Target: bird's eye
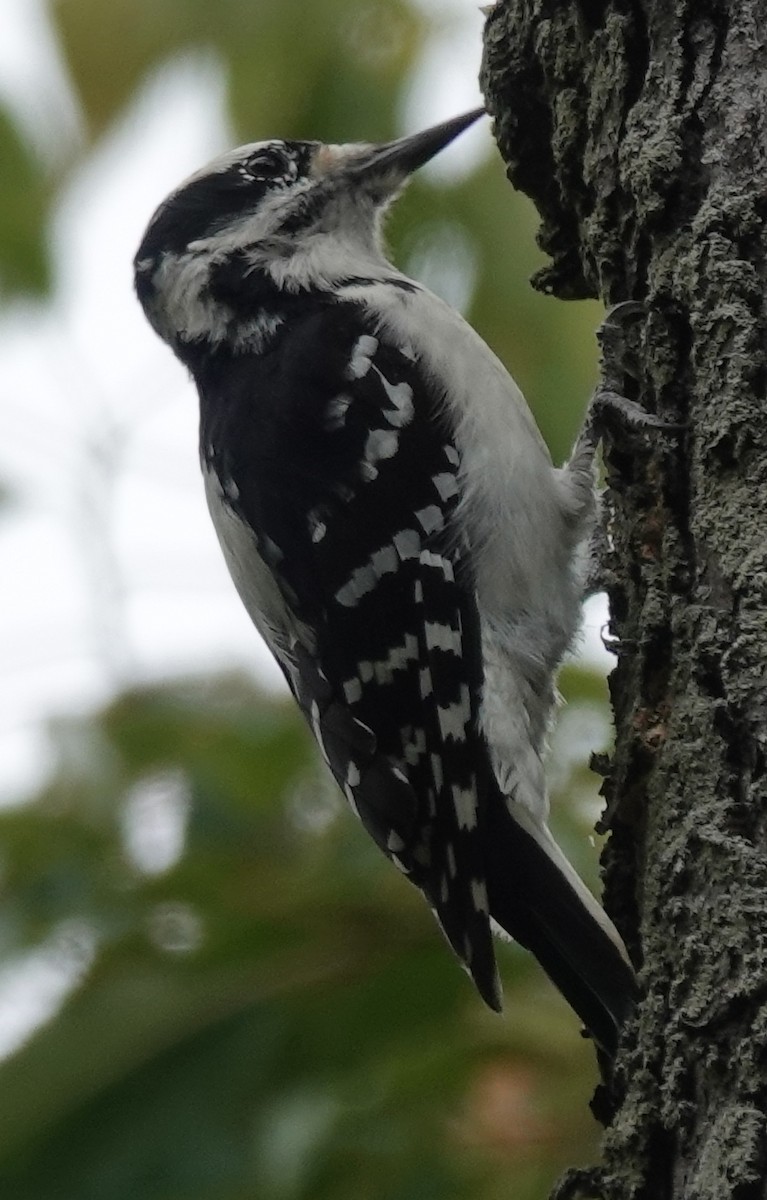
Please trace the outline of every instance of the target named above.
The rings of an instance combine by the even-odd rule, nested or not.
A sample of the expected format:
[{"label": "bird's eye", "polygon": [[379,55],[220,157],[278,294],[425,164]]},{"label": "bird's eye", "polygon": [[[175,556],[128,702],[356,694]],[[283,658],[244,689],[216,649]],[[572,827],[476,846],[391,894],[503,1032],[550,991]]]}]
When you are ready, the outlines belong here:
[{"label": "bird's eye", "polygon": [[265,180],[291,176],[291,164],[286,155],[278,151],[270,150],[256,153],[244,163],[240,169],[242,174],[253,179]]}]

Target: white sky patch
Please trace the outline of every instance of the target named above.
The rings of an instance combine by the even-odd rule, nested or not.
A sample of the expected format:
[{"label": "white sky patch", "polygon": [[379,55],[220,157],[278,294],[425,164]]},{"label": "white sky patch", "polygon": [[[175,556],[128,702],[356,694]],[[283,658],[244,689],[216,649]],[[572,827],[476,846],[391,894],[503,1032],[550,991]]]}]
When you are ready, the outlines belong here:
[{"label": "white sky patch", "polygon": [[[414,132],[483,105],[478,79],[482,50],[482,36],[485,18],[479,10],[479,4],[462,0],[415,0],[416,5],[434,22],[436,31],[429,40],[405,95],[404,122],[406,132]],[[489,118],[481,118],[422,169],[434,180],[454,181],[468,176],[493,150]]]},{"label": "white sky patch", "polygon": [[151,776],[140,781],[128,792],[121,815],[124,847],[127,857],[145,875],[161,875],[177,864],[183,854],[190,803],[188,784],[180,771],[167,771]]},{"label": "white sky patch", "polygon": [[64,1002],[82,980],[94,958],[97,940],[92,930],[82,922],[69,921],[61,924],[53,934],[38,948],[6,962],[0,971],[0,1060],[7,1058],[20,1049],[39,1027],[54,1016]]},{"label": "white sky patch", "polygon": [[605,646],[604,639],[608,637],[609,607],[606,593],[600,592],[589,597],[584,604],[581,634],[573,658],[583,660],[590,666],[608,673],[615,666],[616,658]]},{"label": "white sky patch", "polygon": [[477,259],[471,242],[462,226],[454,222],[441,221],[427,225],[409,255],[405,267],[406,271],[460,312],[466,312],[474,292],[477,276]]},{"label": "white sky patch", "polygon": [[45,730],[36,723],[31,723],[0,730],[0,761],[3,765],[3,771],[0,777],[0,809],[14,806],[25,800],[30,791],[42,787],[53,768],[55,760],[52,746]]}]

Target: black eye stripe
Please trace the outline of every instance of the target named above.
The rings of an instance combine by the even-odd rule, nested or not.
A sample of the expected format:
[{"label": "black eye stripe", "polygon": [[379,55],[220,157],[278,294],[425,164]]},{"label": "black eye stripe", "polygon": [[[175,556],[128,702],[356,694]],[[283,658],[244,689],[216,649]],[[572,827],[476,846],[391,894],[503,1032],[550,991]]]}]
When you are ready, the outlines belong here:
[{"label": "black eye stripe", "polygon": [[183,253],[190,243],[210,235],[244,212],[255,211],[266,195],[281,193],[301,181],[307,172],[316,149],[316,143],[292,142],[251,147],[249,155],[242,147],[239,158],[229,159],[228,163],[192,179],[181,189],[171,194],[155,213],[146,231],[140,249],[141,259],[158,259],[164,252]]}]

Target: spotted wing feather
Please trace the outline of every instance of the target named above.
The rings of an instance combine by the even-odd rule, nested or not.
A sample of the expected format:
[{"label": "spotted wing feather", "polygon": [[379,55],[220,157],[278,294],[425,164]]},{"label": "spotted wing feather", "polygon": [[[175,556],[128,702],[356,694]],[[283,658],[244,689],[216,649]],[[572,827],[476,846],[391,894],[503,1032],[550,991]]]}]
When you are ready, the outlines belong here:
[{"label": "spotted wing feather", "polygon": [[285,606],[285,620],[276,620],[271,644],[323,753],[345,795],[378,845],[425,894],[450,942],[489,1004],[500,1008],[500,994],[491,939],[481,840],[486,761],[478,728],[481,669],[477,615],[470,566],[455,537],[453,515],[460,496],[459,457],[437,395],[412,355],[391,346],[354,304],[320,306],[294,318],[268,354],[217,362],[213,356],[195,371],[202,402],[202,453],[205,466],[218,477],[223,501],[256,533],[259,552],[277,583]]}]

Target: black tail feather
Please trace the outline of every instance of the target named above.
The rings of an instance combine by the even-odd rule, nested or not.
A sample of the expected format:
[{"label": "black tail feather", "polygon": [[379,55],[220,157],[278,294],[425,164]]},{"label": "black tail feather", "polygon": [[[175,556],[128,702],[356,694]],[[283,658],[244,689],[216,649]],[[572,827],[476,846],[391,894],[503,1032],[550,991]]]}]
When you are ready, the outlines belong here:
[{"label": "black tail feather", "polygon": [[636,977],[620,946],[617,931],[613,937],[599,921],[557,863],[529,831],[513,820],[500,794],[488,807],[487,874],[490,915],[508,934],[530,950],[599,1045],[613,1057],[621,1028],[637,997]]}]

